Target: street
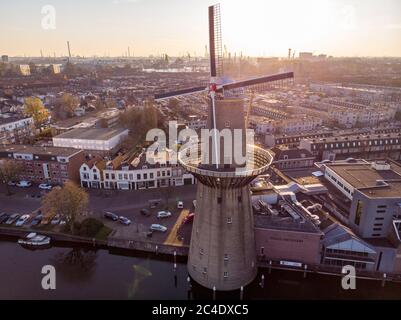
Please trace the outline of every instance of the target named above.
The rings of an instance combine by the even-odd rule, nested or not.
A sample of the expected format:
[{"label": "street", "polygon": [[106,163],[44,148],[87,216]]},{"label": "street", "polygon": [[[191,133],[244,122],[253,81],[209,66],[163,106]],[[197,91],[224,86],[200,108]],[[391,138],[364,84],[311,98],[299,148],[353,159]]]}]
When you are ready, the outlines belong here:
[{"label": "street", "polygon": [[[118,238],[137,239],[148,239],[146,235],[151,224],[162,224],[168,228],[167,233],[154,232],[151,239],[152,242],[167,243],[176,245],[189,244],[192,223],[181,226],[182,221],[187,214],[194,211],[192,200],[196,199],[196,185],[189,186],[175,187],[156,189],[124,191],[116,190],[87,190],[89,195],[89,211],[96,217],[114,230],[113,236]],[[28,188],[9,187],[13,194],[8,197],[5,187],[2,183],[0,186],[0,212],[4,212],[9,214],[16,213],[25,214],[30,213],[40,208],[43,195],[45,195],[47,191],[40,190],[36,185]],[[112,212],[120,216],[124,216],[130,219],[132,223],[129,227],[106,219],[102,215],[107,211]],[[157,212],[166,209],[172,213],[172,217],[161,219],[156,219]],[[155,199],[162,200],[156,208],[150,209],[149,201]],[[140,210],[145,208],[151,212],[151,216],[147,217],[140,214]],[[177,200],[183,201],[184,205],[184,209],[177,209]],[[177,232],[183,237],[183,241],[177,240]],[[168,198],[168,206],[165,205]]]}]

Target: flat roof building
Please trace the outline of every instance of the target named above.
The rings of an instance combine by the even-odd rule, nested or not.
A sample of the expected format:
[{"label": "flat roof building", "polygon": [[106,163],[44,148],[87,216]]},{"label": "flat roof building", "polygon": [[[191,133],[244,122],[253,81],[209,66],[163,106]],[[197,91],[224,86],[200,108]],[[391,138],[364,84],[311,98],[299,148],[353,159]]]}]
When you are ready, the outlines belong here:
[{"label": "flat roof building", "polygon": [[91,151],[102,151],[111,152],[117,148],[123,139],[128,136],[128,130],[120,128],[111,129],[107,128],[89,128],[87,129],[75,129],[61,134],[53,138],[53,145],[57,147],[66,147]]},{"label": "flat roof building", "polygon": [[391,161],[378,161],[370,163],[364,160],[358,160],[350,159],[347,161],[341,161],[324,163],[318,164],[324,173],[324,177],[338,190],[351,201],[351,206],[347,223],[357,234],[363,238],[387,238],[393,227],[393,221],[401,218],[401,166],[395,162]]},{"label": "flat roof building", "polygon": [[79,169],[81,165],[85,161],[85,157],[83,151],[70,148],[46,147],[23,145],[4,145],[0,147],[0,162],[8,159],[15,161],[21,164],[21,170],[18,175],[20,180],[26,180],[38,183],[48,183],[61,184],[69,180],[79,183]]}]

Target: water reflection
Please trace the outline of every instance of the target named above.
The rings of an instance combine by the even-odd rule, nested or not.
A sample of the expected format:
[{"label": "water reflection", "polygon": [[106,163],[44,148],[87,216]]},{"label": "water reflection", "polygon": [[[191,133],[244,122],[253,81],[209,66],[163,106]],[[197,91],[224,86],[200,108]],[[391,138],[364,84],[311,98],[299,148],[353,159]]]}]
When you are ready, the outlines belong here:
[{"label": "water reflection", "polygon": [[134,278],[133,283],[129,286],[128,295],[128,299],[132,299],[136,298],[141,283],[145,281],[147,278],[152,276],[152,272],[150,270],[150,263],[149,258],[142,263],[134,265],[133,266],[134,274]]},{"label": "water reflection", "polygon": [[[175,271],[173,257],[128,251],[111,251],[89,248],[53,247],[47,250],[29,251],[15,243],[16,239],[4,240],[0,239],[0,299],[148,299],[182,299],[209,300],[213,299],[213,292],[193,282],[188,283],[188,273],[185,259],[179,260]],[[292,272],[276,270],[269,271],[261,269],[255,281],[244,289],[243,296],[244,300],[257,299],[401,299],[401,284],[388,282],[382,287],[380,281],[357,280],[357,290],[341,290],[341,279],[336,276],[309,274],[304,278],[302,272]],[[41,288],[42,267],[47,264],[55,265],[57,272],[57,290],[46,291]],[[229,292],[216,292],[216,300],[239,300],[241,296],[240,290]],[[262,275],[264,279],[262,286]]]},{"label": "water reflection", "polygon": [[62,277],[69,281],[75,281],[79,282],[86,281],[90,280],[96,268],[97,251],[91,249],[77,248],[70,249],[72,250],[61,252],[56,252],[51,259],[52,264],[54,265],[57,271],[57,275]]}]

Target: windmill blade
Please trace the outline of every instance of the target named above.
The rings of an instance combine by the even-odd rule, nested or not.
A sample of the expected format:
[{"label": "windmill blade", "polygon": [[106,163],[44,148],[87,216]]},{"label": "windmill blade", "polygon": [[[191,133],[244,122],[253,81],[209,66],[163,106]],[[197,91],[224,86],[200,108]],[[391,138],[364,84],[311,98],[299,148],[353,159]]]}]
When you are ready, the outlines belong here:
[{"label": "windmill blade", "polygon": [[223,69],[222,42],[221,23],[220,4],[217,4],[208,8],[209,16],[209,45],[210,67],[211,78],[221,77],[223,73]]},{"label": "windmill blade", "polygon": [[156,100],[160,100],[174,97],[187,95],[197,93],[203,92],[207,91],[207,88],[204,86],[201,86],[197,87],[190,88],[174,91],[163,93],[155,94],[154,99]]},{"label": "windmill blade", "polygon": [[221,92],[222,91],[225,91],[239,89],[257,89],[258,87],[262,87],[273,82],[289,79],[293,79],[295,73],[291,72],[286,72],[288,73],[284,73],[272,75],[241,81],[231,83],[223,85],[219,88]]}]

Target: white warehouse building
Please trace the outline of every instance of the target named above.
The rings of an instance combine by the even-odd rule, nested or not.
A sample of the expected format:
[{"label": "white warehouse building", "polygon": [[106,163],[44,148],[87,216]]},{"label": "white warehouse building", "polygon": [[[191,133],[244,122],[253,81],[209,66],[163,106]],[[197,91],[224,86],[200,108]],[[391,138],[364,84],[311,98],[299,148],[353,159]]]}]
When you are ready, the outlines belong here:
[{"label": "white warehouse building", "polygon": [[117,128],[109,129],[111,128],[91,128],[85,129],[79,128],[81,129],[74,129],[61,134],[53,138],[53,145],[56,147],[66,147],[85,150],[90,151],[101,151],[110,152],[116,149],[122,141],[127,137],[129,133],[127,129]]}]

